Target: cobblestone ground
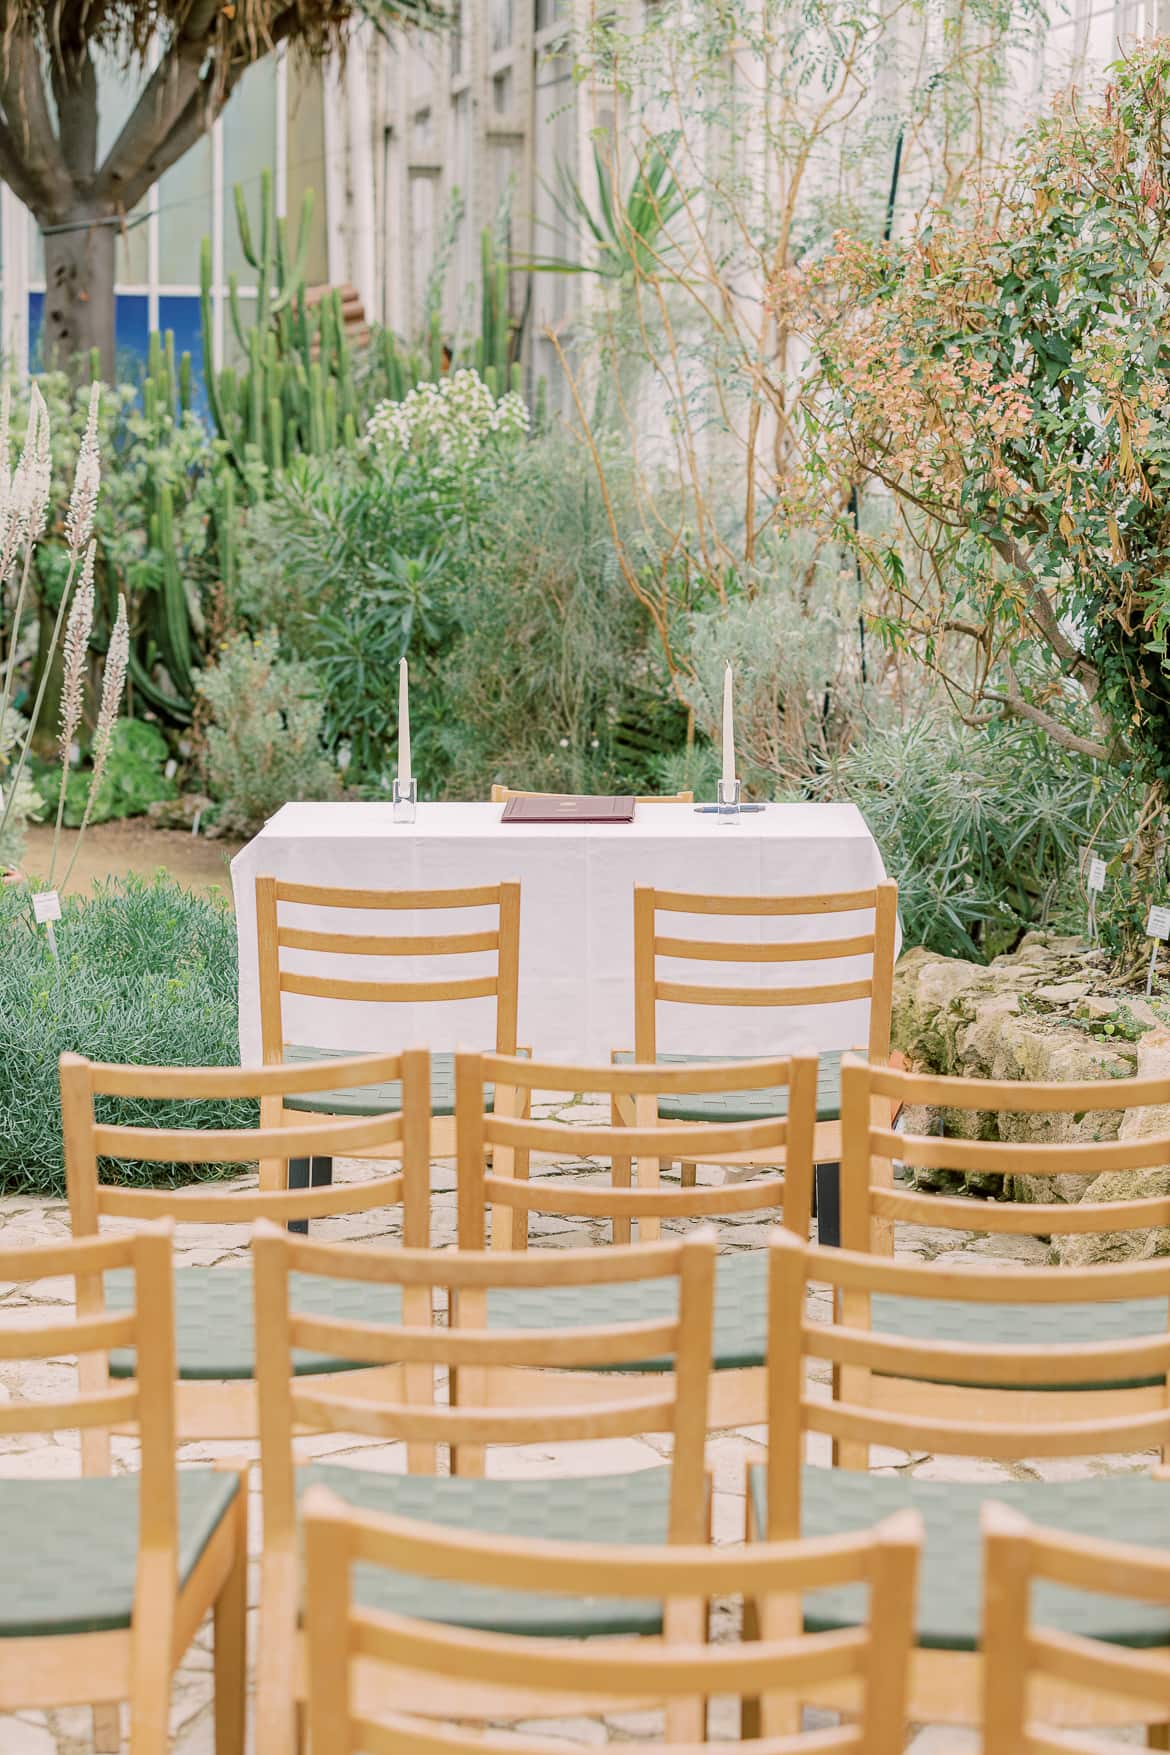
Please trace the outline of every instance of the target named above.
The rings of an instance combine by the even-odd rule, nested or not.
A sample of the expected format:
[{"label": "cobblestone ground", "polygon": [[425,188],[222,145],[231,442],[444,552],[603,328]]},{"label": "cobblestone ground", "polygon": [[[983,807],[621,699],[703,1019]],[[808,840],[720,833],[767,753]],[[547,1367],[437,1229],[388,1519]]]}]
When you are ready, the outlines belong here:
[{"label": "cobblestone ground", "polygon": [[[548,1444],[514,1449],[493,1460],[500,1474],[578,1474],[590,1466],[603,1473],[654,1465],[661,1460],[662,1446],[651,1439],[610,1441],[595,1446]],[[187,1654],[175,1682],[172,1707],[173,1755],[213,1755],[210,1630],[205,1627]],[[715,1484],[715,1540],[732,1543],[743,1535],[745,1463],[764,1456],[762,1427],[715,1435],[709,1446]],[[47,1714],[32,1712],[0,1717],[0,1755],[87,1755],[92,1748],[88,1710],[71,1709]],[[1002,1259],[1045,1261],[1045,1246],[1029,1239],[974,1237],[956,1249],[941,1234],[901,1228],[898,1254],[977,1267]],[[975,1479],[991,1483],[1010,1478],[1069,1478],[1068,1462],[1004,1465],[891,1452],[879,1459],[882,1468],[926,1477]],[[77,1436],[0,1438],[0,1493],[5,1478],[73,1474],[78,1470]],[[4,1248],[68,1238],[70,1225],[64,1201],[0,1199],[0,1243]],[[0,1283],[0,1304],[5,1326],[35,1322],[71,1304],[72,1281],[45,1280],[26,1287]],[[75,1377],[69,1361],[0,1365],[0,1402],[64,1393]],[[226,1265],[246,1246],[242,1227],[187,1227],[176,1239],[177,1260],[186,1265]],[[322,1239],[392,1239],[399,1227],[388,1215],[374,1213],[314,1223],[313,1234]],[[436,1246],[455,1240],[454,1172],[448,1160],[434,1165]],[[912,1755],[959,1755],[978,1746],[975,1739],[955,1730],[930,1727],[917,1731],[909,1747]],[[721,1226],[721,1247],[726,1251],[763,1246],[770,1226],[756,1214]],[[550,1217],[533,1220],[533,1244],[562,1247],[582,1240],[583,1221]],[[536,1105],[533,1113],[572,1121],[608,1121],[608,1108],[579,1098],[569,1105]],[[220,1455],[255,1456],[255,1446],[205,1443],[183,1446],[182,1462],[207,1462]],[[596,1166],[536,1159],[532,1174],[586,1178],[598,1175]],[[600,1726],[583,1721],[555,1727],[567,1739],[595,1745],[605,1734]],[[1091,1475],[1141,1467],[1141,1458],[1101,1458],[1076,1467]],[[608,1722],[611,1740],[647,1734],[647,1723],[632,1716]],[[403,1469],[400,1447],[364,1444],[364,1461],[373,1461],[371,1450],[381,1451],[375,1466]],[[337,1178],[362,1176],[361,1163],[338,1161]],[[133,1447],[123,1440],[115,1466],[132,1467]],[[604,1227],[596,1226],[596,1241],[604,1241]],[[253,1477],[253,1513],[259,1511]],[[330,1454],[344,1454],[330,1441]]]}]

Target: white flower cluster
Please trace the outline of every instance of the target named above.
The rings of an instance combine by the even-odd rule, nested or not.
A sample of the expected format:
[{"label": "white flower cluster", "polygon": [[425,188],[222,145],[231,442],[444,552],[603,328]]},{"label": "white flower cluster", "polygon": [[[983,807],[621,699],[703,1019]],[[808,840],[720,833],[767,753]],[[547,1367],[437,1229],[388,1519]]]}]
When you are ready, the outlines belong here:
[{"label": "white flower cluster", "polygon": [[511,439],[528,433],[529,412],[521,396],[511,391],[498,400],[476,371],[463,368],[437,383],[427,381],[416,386],[401,402],[384,402],[374,411],[367,428],[367,443],[375,449],[408,451],[434,449],[442,463],[465,465],[475,460],[486,440],[493,435]]}]

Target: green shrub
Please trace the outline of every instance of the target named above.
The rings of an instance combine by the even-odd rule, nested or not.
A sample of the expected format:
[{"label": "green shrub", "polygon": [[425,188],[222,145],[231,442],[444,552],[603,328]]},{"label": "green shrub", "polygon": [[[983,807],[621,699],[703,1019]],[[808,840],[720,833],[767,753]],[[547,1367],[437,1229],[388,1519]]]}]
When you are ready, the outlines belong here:
[{"label": "green shrub", "polygon": [[[34,925],[27,891],[9,887],[0,895],[0,1191],[60,1195],[64,1186],[57,1062],[61,1052],[73,1051],[104,1062],[174,1065],[238,1065],[236,936],[233,917],[221,899],[190,893],[161,875],[155,881],[113,880],[97,888],[89,901],[67,896],[55,931],[60,963],[53,960],[44,931]],[[238,1102],[153,1102],[125,1099],[101,1099],[98,1119],[125,1124],[217,1127],[254,1125],[255,1105]],[[170,1185],[198,1176],[225,1175],[224,1166],[146,1166],[135,1164],[104,1168],[128,1182]]]},{"label": "green shrub", "polygon": [[[421,789],[428,796],[482,797],[491,779],[569,790],[652,789],[659,761],[685,746],[687,709],[673,697],[650,622],[620,574],[606,512],[588,453],[562,433],[530,443],[482,446],[471,464],[439,466],[412,450],[308,461],[289,469],[251,518],[235,608],[251,625],[279,625],[282,650],[312,667],[323,702],[325,747],[351,751],[350,782],[385,791],[393,769],[397,735],[397,660],[405,651],[411,664],[412,751]],[[616,514],[625,516],[624,485],[615,473]]]},{"label": "green shrub", "polygon": [[[155,724],[123,718],[117,721],[112,734],[108,759],[89,819],[91,823],[146,814],[151,804],[176,797],[177,790],[173,780],[167,778],[163,770],[169,756],[167,742]],[[92,777],[88,768],[71,771],[67,784],[64,823],[73,828],[82,822]]]},{"label": "green shrub", "polygon": [[1062,750],[1028,728],[996,725],[976,730],[936,711],[907,726],[870,731],[826,776],[823,795],[856,802],[878,842],[888,871],[899,881],[899,909],[907,947],[920,944],[947,955],[983,960],[1010,948],[1026,929],[1052,924],[1083,931],[1086,911],[1079,890],[1080,855],[1089,838],[1106,859],[1116,851],[1133,819],[1111,774],[1086,758]]},{"label": "green shrub", "polygon": [[319,746],[323,709],[316,695],[314,676],[305,664],[281,661],[277,632],[269,631],[252,638],[242,634],[224,645],[218,663],[204,671],[196,687],[209,704],[213,721],[207,732],[207,778],[212,795],[221,805],[216,819],[223,828],[247,833],[257,828],[287,800],[330,797],[336,790],[336,779]]}]

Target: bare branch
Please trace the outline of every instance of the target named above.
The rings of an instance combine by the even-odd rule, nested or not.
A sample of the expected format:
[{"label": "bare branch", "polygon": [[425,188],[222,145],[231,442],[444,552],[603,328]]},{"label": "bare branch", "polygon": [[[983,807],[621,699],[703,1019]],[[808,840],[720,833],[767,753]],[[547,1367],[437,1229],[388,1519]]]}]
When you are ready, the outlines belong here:
[{"label": "bare branch", "polygon": [[992,545],[1000,555],[1027,583],[1029,611],[1039,631],[1069,673],[1079,681],[1091,699],[1095,696],[1099,680],[1096,666],[1075,645],[1063,631],[1047,593],[1033,571],[1027,557],[1014,537],[992,537]]},{"label": "bare branch", "polygon": [[984,699],[995,702],[1011,715],[1038,726],[1056,743],[1067,750],[1107,763],[1115,759],[1115,751],[1102,742],[1080,736],[1070,730],[1052,715],[1024,699],[1020,692],[1014,674],[1008,669],[1008,693],[1001,696],[985,690]]},{"label": "bare branch", "polygon": [[29,198],[22,195],[40,218],[63,215],[71,203],[73,188],[54,130],[45,89],[39,52],[27,25],[16,27],[6,54],[0,57],[0,106],[12,149],[19,155]]}]

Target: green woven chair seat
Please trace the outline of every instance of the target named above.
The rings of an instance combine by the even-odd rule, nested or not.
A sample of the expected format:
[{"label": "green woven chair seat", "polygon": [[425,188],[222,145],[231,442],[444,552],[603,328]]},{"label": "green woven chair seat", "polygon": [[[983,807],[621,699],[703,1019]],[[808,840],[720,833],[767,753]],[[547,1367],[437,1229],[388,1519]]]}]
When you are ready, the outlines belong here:
[{"label": "green woven chair seat", "polygon": [[[920,1511],[927,1532],[919,1579],[917,1641],[921,1647],[957,1651],[978,1649],[982,1607],[980,1508],[989,1498],[1002,1501],[1038,1523],[1079,1535],[1160,1548],[1170,1545],[1170,1484],[1137,1473],[1057,1483],[1006,1481],[996,1483],[931,1481],[841,1469],[806,1467],[802,1479],[802,1536],[819,1537],[859,1531],[908,1506]],[[1033,1591],[1035,1620],[1068,1632],[1135,1647],[1170,1645],[1170,1605],[1154,1606],[1088,1595],[1043,1583]],[[866,1614],[863,1586],[812,1593],[805,1599],[805,1628],[820,1631],[860,1624]],[[766,1479],[763,1467],[755,1464],[748,1475],[758,1530],[766,1529]]]},{"label": "green woven chair seat", "polygon": [[[727,1093],[659,1095],[658,1114],[662,1121],[725,1123],[746,1122],[787,1115],[788,1087]],[[825,1051],[818,1056],[817,1121],[830,1121],[840,1119],[840,1079],[842,1051]],[[751,1057],[660,1053],[655,1059],[660,1065],[711,1064],[746,1060]],[[616,1064],[632,1064],[634,1060],[633,1052],[622,1052],[614,1056]]]},{"label": "green woven chair seat", "polygon": [[[455,1528],[525,1538],[658,1545],[667,1541],[671,1470],[657,1467],[621,1475],[542,1479],[511,1479],[397,1475],[317,1463],[298,1470],[298,1493],[322,1482],[349,1504],[367,1511],[410,1517]],[[359,1567],[355,1571],[355,1593],[363,1606],[481,1630],[554,1637],[617,1634],[654,1634],[661,1630],[661,1605],[651,1601],[553,1597],[545,1594],[488,1589]]]},{"label": "green woven chair seat", "polygon": [[[677,1311],[676,1285],[670,1280],[658,1280],[616,1285],[495,1290],[488,1293],[488,1324],[500,1328],[561,1328],[671,1319]],[[713,1347],[713,1365],[718,1371],[763,1365],[767,1338],[766,1251],[743,1250],[717,1257]],[[660,1358],[612,1369],[666,1371],[672,1369],[672,1360]]]},{"label": "green woven chair seat", "polygon": [[[137,1475],[67,1479],[6,1479],[0,1492],[0,1546],[5,1586],[0,1592],[0,1638],[94,1633],[129,1628],[134,1601],[138,1543],[138,1479]],[[229,1472],[207,1469],[183,1469],[177,1475],[179,1522],[178,1565],[180,1585],[187,1581],[234,1499],[239,1483]]]},{"label": "green woven chair seat", "polygon": [[[375,1116],[399,1111],[402,1106],[401,1082],[387,1081],[379,1084],[283,1097],[285,1110],[350,1117]],[[455,1109],[454,1053],[432,1052],[431,1057],[431,1109],[434,1116],[453,1117]],[[285,1044],[284,1056],[285,1063],[296,1065],[319,1061],[349,1058],[369,1049],[335,1049]],[[485,1086],[485,1107],[491,1109],[493,1100],[492,1086]]]},{"label": "green woven chair seat", "polygon": [[[175,1273],[176,1340],[179,1378],[183,1380],[250,1380],[254,1375],[254,1308],[251,1264],[236,1268],[178,1268]],[[290,1274],[290,1305],[296,1312],[354,1320],[399,1323],[402,1317],[400,1288]],[[113,1311],[134,1308],[133,1276],[128,1272],[114,1271],[105,1276],[106,1302]],[[294,1353],[294,1370],[302,1374],[362,1366],[299,1350]],[[110,1354],[111,1375],[122,1377],[134,1376],[134,1352],[123,1350]]]},{"label": "green woven chair seat", "polygon": [[[908,1299],[875,1294],[870,1303],[873,1330],[904,1338],[981,1346],[1052,1346],[1124,1341],[1165,1335],[1170,1322],[1167,1298],[1088,1304],[975,1305],[944,1300]],[[1156,1384],[1163,1380],[1157,1376],[1098,1384],[1080,1383],[1077,1388],[1133,1388]]]}]

